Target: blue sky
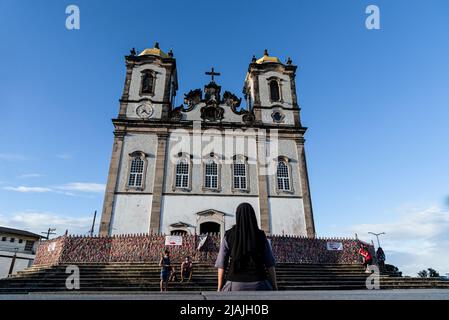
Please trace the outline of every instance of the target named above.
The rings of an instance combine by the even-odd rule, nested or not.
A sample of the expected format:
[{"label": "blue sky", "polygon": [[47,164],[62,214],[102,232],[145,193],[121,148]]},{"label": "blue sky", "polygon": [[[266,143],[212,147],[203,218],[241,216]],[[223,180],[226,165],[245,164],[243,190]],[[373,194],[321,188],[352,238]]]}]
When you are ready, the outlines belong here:
[{"label": "blue sky", "polygon": [[[307,155],[317,234],[324,236],[344,236],[358,233],[361,238],[371,240],[367,231],[387,231],[383,244],[391,261],[410,274],[429,266],[449,273],[449,262],[444,250],[449,246],[449,147],[449,58],[449,4],[446,0],[418,1],[343,0],[337,1],[225,1],[183,1],[167,3],[159,1],[23,1],[3,0],[0,4],[0,37],[2,44],[0,55],[0,109],[2,116],[2,138],[0,142],[0,223],[40,232],[52,224],[60,234],[67,228],[76,233],[87,233],[93,210],[101,211],[111,149],[113,128],[110,119],[116,116],[125,75],[124,56],[133,46],[140,51],[158,41],[165,52],[172,48],[177,59],[179,79],[178,104],[188,90],[202,87],[208,79],[203,73],[212,66],[223,75],[218,80],[224,89],[240,94],[247,67],[253,54],[261,56],[265,48],[284,61],[290,56],[298,66],[297,85],[303,125],[307,126]],[[65,28],[65,8],[72,3],[81,9],[81,30],[69,31]],[[365,8],[371,4],[379,5],[381,15],[381,30],[367,30]]]}]

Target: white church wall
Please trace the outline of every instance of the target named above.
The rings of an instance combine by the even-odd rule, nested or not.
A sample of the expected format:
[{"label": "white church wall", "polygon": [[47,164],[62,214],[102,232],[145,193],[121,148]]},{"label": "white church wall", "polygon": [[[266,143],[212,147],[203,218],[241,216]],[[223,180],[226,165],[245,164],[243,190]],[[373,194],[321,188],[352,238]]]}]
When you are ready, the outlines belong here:
[{"label": "white church wall", "polygon": [[120,192],[135,191],[127,189],[129,167],[130,163],[129,158],[129,154],[136,151],[141,151],[147,154],[147,163],[144,189],[142,192],[152,193],[153,187],[156,154],[157,150],[157,135],[153,134],[132,134],[128,133],[124,138],[122,160],[120,166],[118,187],[116,191]]},{"label": "white church wall", "polygon": [[213,150],[220,158],[220,172],[219,181],[220,187],[219,191],[213,191],[204,189],[203,163],[197,158],[192,159],[191,186],[191,190],[187,191],[183,190],[178,190],[174,188],[174,181],[176,160],[178,152],[192,153],[191,144],[184,144],[174,137],[179,137],[179,134],[173,135],[168,140],[168,157],[166,162],[165,181],[166,181],[164,193],[204,194],[216,194],[217,196],[232,195],[258,195],[258,180],[256,160],[256,145],[254,137],[249,138],[251,141],[246,149],[245,156],[248,156],[248,167],[247,182],[249,187],[247,191],[241,191],[233,190],[232,186],[233,182],[232,163],[232,157],[234,153],[241,154],[245,152],[245,149],[235,149],[228,151],[224,149],[212,149],[208,147],[209,141],[205,138],[203,138],[201,152],[204,157],[208,155]]},{"label": "white church wall", "polygon": [[259,75],[259,88],[260,98],[262,106],[269,106],[280,103],[272,103],[269,96],[270,92],[269,84],[267,79],[271,77],[275,77],[281,79],[282,97],[283,102],[282,105],[288,108],[292,108],[292,99],[290,79],[288,75],[281,74],[277,72],[271,71]]},{"label": "white church wall", "polygon": [[[162,232],[169,234],[171,230],[170,225],[174,223],[181,222],[187,223],[193,226],[197,226],[197,231],[199,234],[199,225],[197,225],[197,213],[206,210],[211,209],[223,212],[226,214],[224,221],[224,229],[227,230],[231,228],[235,223],[235,213],[238,205],[244,202],[250,203],[253,207],[260,225],[259,197],[250,197],[240,196],[234,197],[190,195],[164,195],[163,198]],[[190,230],[193,234],[194,229]]]},{"label": "white church wall", "polygon": [[137,194],[116,194],[113,211],[111,233],[112,235],[119,234],[149,233],[151,211],[152,195],[144,194],[141,195]]},{"label": "white church wall", "polygon": [[269,198],[269,206],[272,234],[299,235],[306,236],[307,234],[305,225],[305,221],[303,201],[301,198]]},{"label": "white church wall", "polygon": [[[282,193],[282,196],[302,196],[301,190],[300,177],[297,147],[295,140],[279,139],[278,144],[278,156],[284,156],[290,159],[290,178],[291,184],[293,188],[292,192]],[[268,177],[268,192],[269,196],[274,196],[278,195],[277,188],[277,181],[276,172],[272,172],[274,173]]]}]

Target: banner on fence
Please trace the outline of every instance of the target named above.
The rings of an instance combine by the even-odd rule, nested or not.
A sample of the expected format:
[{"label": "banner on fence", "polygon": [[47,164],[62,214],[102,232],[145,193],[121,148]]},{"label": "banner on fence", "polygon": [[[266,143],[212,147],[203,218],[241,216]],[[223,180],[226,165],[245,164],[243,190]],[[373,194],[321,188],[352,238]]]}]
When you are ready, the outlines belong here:
[{"label": "banner on fence", "polygon": [[165,239],[165,245],[168,246],[177,246],[175,245],[181,246],[182,244],[183,239],[182,236],[166,236]]},{"label": "banner on fence", "polygon": [[330,241],[328,242],[327,243],[327,250],[332,251],[342,251],[343,249],[343,244],[342,242],[338,242]]},{"label": "banner on fence", "polygon": [[53,243],[50,243],[47,249],[49,253],[50,252],[55,251],[56,247],[56,242],[51,242]]},{"label": "banner on fence", "polygon": [[204,245],[206,242],[208,236],[206,235],[202,235],[200,236],[199,237],[199,243],[197,249],[197,250],[201,250],[201,249]]}]

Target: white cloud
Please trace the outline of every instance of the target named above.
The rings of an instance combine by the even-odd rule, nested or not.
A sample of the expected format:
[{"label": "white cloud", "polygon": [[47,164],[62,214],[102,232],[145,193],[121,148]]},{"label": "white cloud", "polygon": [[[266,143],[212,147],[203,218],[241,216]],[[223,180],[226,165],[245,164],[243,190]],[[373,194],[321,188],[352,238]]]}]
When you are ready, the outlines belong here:
[{"label": "white cloud", "polygon": [[52,192],[53,190],[49,188],[43,187],[31,187],[23,186],[19,186],[17,187],[5,187],[2,189],[9,191],[13,191],[23,193],[43,193]]},{"label": "white cloud", "polygon": [[18,154],[10,153],[0,153],[0,160],[10,161],[25,160],[26,160],[26,157],[22,155]]},{"label": "white cloud", "polygon": [[31,178],[35,178],[42,177],[42,175],[38,173],[30,173],[26,174],[22,174],[18,176],[18,178],[23,179]]},{"label": "white cloud", "polygon": [[72,159],[72,156],[70,154],[64,153],[65,154],[60,154],[56,155],[56,157],[63,160],[67,160]]},{"label": "white cloud", "polygon": [[387,255],[387,262],[396,265],[404,274],[415,276],[418,271],[431,267],[443,274],[449,273],[449,256],[446,251],[449,246],[449,212],[437,207],[432,207],[424,210],[412,210],[403,212],[396,217],[395,221],[390,223],[368,224],[364,224],[352,226],[349,231],[361,235],[365,235],[369,232],[385,232],[386,234],[381,237],[381,244]]},{"label": "white cloud", "polygon": [[17,192],[24,193],[47,193],[49,192],[62,194],[70,196],[76,196],[80,193],[104,193],[105,189],[105,184],[91,183],[74,182],[52,187],[43,187],[37,186],[33,187],[25,186],[16,186],[18,187],[9,186],[3,187],[4,190]]},{"label": "white cloud", "polygon": [[63,235],[67,229],[70,234],[86,234],[90,229],[92,221],[92,218],[87,216],[81,217],[59,215],[49,212],[40,212],[31,210],[29,211],[13,213],[9,215],[0,215],[0,225],[13,228],[25,230],[40,234],[50,228],[56,228],[57,235]]},{"label": "white cloud", "polygon": [[81,192],[96,193],[103,193],[105,190],[105,186],[104,184],[92,183],[87,183],[76,182],[72,183],[69,183],[61,186],[55,187],[60,190],[73,191]]}]

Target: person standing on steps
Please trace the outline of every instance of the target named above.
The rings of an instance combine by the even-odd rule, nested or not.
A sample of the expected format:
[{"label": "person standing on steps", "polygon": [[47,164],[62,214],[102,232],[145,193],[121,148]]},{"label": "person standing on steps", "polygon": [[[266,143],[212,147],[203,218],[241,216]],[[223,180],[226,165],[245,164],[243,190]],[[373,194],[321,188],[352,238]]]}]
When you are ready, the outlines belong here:
[{"label": "person standing on steps", "polygon": [[368,271],[368,266],[372,264],[372,256],[369,251],[366,247],[365,245],[361,244],[359,251],[359,253],[363,258],[363,266],[365,267],[365,271],[366,273],[370,273],[369,269]]},{"label": "person standing on steps", "polygon": [[376,256],[377,262],[379,266],[379,267],[383,268],[385,265],[385,261],[386,259],[385,254],[382,248],[380,247],[379,246],[376,252]]},{"label": "person standing on steps", "polygon": [[172,271],[170,259],[170,254],[168,250],[165,250],[164,255],[161,254],[161,259],[160,257],[159,265],[161,268],[161,272],[160,291],[167,291],[168,283],[171,272]]},{"label": "person standing on steps", "polygon": [[[217,291],[250,291],[277,290],[277,283],[275,269],[275,260],[269,243],[264,232],[259,229],[255,213],[253,207],[247,203],[241,203],[236,210],[236,225],[226,232],[221,244],[220,249],[215,266],[218,270],[218,286]],[[223,285],[225,271],[229,264],[229,268],[226,283]],[[270,276],[271,282],[268,281],[267,270]]]}]

